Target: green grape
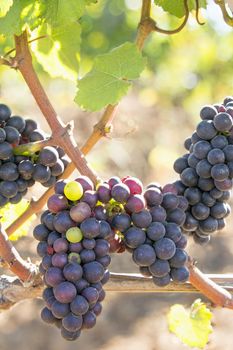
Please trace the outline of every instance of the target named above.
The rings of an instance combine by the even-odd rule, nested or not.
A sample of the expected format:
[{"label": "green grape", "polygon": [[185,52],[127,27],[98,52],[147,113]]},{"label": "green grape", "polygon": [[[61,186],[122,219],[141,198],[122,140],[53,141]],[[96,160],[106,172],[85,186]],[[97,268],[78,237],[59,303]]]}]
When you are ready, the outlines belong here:
[{"label": "green grape", "polygon": [[80,264],[81,263],[81,259],[79,254],[77,253],[72,252],[72,254],[71,252],[68,256],[68,261],[71,262]]},{"label": "green grape", "polygon": [[83,193],[83,189],[80,183],[79,183],[75,181],[70,181],[72,182],[67,183],[64,188],[64,193],[67,198],[72,201],[76,201],[80,199],[82,197]]},{"label": "green grape", "polygon": [[76,227],[73,227],[69,228],[66,232],[66,237],[69,242],[73,243],[77,243],[81,241],[83,239],[83,235],[80,229],[81,228]]}]

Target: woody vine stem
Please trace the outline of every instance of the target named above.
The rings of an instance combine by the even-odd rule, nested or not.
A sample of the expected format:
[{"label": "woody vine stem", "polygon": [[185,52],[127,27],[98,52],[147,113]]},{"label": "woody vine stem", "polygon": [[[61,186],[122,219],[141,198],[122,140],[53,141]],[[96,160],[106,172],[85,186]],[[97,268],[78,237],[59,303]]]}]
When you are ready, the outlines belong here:
[{"label": "woody vine stem", "polygon": [[[72,161],[66,169],[61,178],[68,178],[76,167],[82,175],[86,175],[96,184],[98,180],[98,177],[88,164],[84,156],[93,148],[100,138],[104,137],[110,132],[112,122],[116,113],[117,105],[108,105],[103,114],[99,122],[95,125],[92,133],[80,150],[72,135],[73,124],[72,122],[66,125],[61,121],[48,98],[40,82],[32,64],[32,57],[29,49],[27,32],[25,31],[21,36],[15,36],[15,57],[8,61],[4,60],[2,63],[7,65],[20,71],[34,98],[42,113],[46,119],[52,131],[52,138],[47,143],[61,146]],[[10,235],[18,228],[32,215],[38,212],[42,209],[50,195],[53,193],[53,187],[44,193],[36,202],[32,200],[28,210],[22,215],[8,228],[6,232],[0,228],[0,255],[9,268],[18,278],[12,278],[5,276],[0,277],[0,309],[6,309],[15,303],[26,298],[40,296],[43,284],[35,265],[23,260],[8,239],[8,235]],[[233,302],[231,293],[232,289],[232,276],[225,276],[215,279],[217,282],[221,282],[219,285],[201,272],[190,259],[189,263],[190,277],[190,282],[181,287],[177,286],[173,282],[172,287],[162,289],[151,285],[150,279],[138,276],[134,278],[132,275],[116,274],[112,274],[109,286],[106,290],[123,291],[130,292],[134,291],[147,292],[178,292],[199,291],[206,296],[216,305],[233,309]],[[142,50],[144,44],[151,32],[156,31],[162,32],[168,34],[173,34],[181,30],[186,23],[188,18],[187,5],[187,0],[184,1],[184,6],[186,11],[186,15],[183,23],[175,30],[169,31],[158,28],[155,22],[150,16],[151,4],[151,0],[142,0],[141,16],[136,39],[136,44],[139,50]],[[227,289],[222,288],[227,286]]]}]

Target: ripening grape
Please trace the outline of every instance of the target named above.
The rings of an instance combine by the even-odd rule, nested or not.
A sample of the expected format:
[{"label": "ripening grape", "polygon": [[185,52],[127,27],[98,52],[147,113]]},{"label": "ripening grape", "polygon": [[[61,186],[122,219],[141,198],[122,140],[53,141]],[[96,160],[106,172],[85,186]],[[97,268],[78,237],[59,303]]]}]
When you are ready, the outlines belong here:
[{"label": "ripening grape", "polygon": [[77,243],[81,241],[83,237],[82,230],[81,232],[80,228],[76,227],[73,227],[69,228],[66,232],[66,238],[68,241],[69,242],[73,243]]},{"label": "ripening grape", "polygon": [[80,183],[76,181],[72,181],[72,182],[67,183],[64,188],[64,193],[67,199],[71,200],[72,201],[76,201],[80,199],[82,197],[83,193],[83,189]]}]

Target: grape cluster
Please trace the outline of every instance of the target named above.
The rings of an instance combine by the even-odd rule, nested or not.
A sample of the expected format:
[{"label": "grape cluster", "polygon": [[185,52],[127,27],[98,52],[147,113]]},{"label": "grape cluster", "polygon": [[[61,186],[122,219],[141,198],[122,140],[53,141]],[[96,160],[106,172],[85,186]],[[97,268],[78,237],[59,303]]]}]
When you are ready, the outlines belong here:
[{"label": "grape cluster", "polygon": [[227,203],[230,197],[230,191],[232,187],[233,171],[233,97],[226,97],[223,104],[207,105],[202,108],[200,112],[201,120],[197,126],[196,130],[191,137],[185,140],[184,145],[188,152],[174,162],[174,170],[180,174],[180,180],[175,183],[177,189],[179,194],[184,196],[188,200],[189,206],[186,213],[186,219],[183,228],[186,233],[192,234],[195,242],[203,245],[209,242],[211,234],[225,227],[225,219],[230,213],[230,207]]},{"label": "grape cluster", "polygon": [[27,192],[28,187],[32,187],[36,181],[46,187],[50,187],[54,185],[58,176],[64,172],[64,169],[67,165],[67,161],[64,157],[65,155],[63,150],[59,147],[46,147],[32,156],[14,155],[14,147],[25,143],[38,141],[46,139],[46,135],[38,128],[37,124],[34,120],[21,118],[21,116],[11,115],[11,111],[9,107],[3,104],[0,104],[0,208],[9,202],[13,204],[18,203]]},{"label": "grape cluster", "polygon": [[118,183],[114,185],[111,191],[111,195],[117,202],[122,203],[124,210],[113,216],[111,224],[114,231],[123,236],[126,248],[132,255],[134,262],[140,267],[140,271],[144,276],[153,277],[154,284],[160,286],[165,286],[169,284],[171,280],[178,283],[183,283],[188,280],[189,272],[185,265],[188,258],[187,254],[184,250],[187,243],[186,237],[182,234],[180,226],[185,222],[185,211],[189,205],[185,198],[174,193],[174,186],[170,187],[166,185],[163,189],[157,184],[150,184],[143,194],[143,188],[142,184],[138,179],[131,177],[126,177],[122,181],[119,179]]},{"label": "grape cluster", "polygon": [[61,329],[61,335],[68,340],[74,340],[78,338],[82,329],[89,329],[95,326],[97,316],[101,313],[102,307],[101,303],[105,296],[103,285],[109,280],[109,273],[107,268],[110,263],[109,249],[110,245],[107,239],[113,236],[110,224],[106,220],[106,211],[101,189],[105,185],[99,185],[99,190],[95,191],[93,184],[87,177],[82,176],[73,181],[69,182],[61,180],[55,184],[55,194],[50,197],[47,204],[48,208],[41,216],[41,223],[34,230],[34,236],[39,242],[36,250],[42,259],[40,270],[44,277],[46,287],[43,293],[43,298],[46,304],[41,313],[42,320],[50,324],[54,324]]}]

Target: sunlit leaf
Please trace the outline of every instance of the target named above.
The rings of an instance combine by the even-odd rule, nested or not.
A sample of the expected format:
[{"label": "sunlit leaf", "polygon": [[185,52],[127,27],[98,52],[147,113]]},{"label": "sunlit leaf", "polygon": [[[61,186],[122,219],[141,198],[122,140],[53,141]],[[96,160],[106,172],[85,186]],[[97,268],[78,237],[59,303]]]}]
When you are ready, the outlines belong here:
[{"label": "sunlit leaf", "polygon": [[[163,8],[164,11],[168,12],[173,15],[180,18],[184,16],[185,14],[184,0],[179,0],[173,1],[175,0],[154,0],[154,3],[159,6]],[[190,11],[196,8],[196,1],[194,0],[189,0],[188,2],[188,6]],[[206,8],[207,5],[206,0],[200,0],[199,2],[199,6],[205,8]]]},{"label": "sunlit leaf", "polygon": [[[1,217],[0,221],[2,225],[2,226],[5,230],[8,227],[27,209],[29,205],[29,201],[25,199],[23,199],[17,204],[8,204],[4,206],[4,207],[0,209],[0,217]],[[8,238],[13,241],[14,241],[19,239],[20,237],[25,236],[28,234],[31,224],[35,218],[34,214],[30,219],[29,219],[18,229]]]},{"label": "sunlit leaf", "polygon": [[138,78],[145,66],[145,60],[134,43],[125,43],[106,54],[97,56],[92,69],[86,76],[78,82],[78,91],[75,100],[82,108],[94,111],[99,110],[109,104],[115,104],[126,94],[131,84],[131,80]]},{"label": "sunlit leaf", "polygon": [[204,348],[207,343],[209,339],[209,335],[212,331],[211,321],[212,317],[212,313],[200,299],[197,299],[192,305],[189,311],[185,309],[182,305],[176,304],[171,307],[168,316],[168,320],[169,330],[177,335],[178,338],[185,344],[191,347]]}]

